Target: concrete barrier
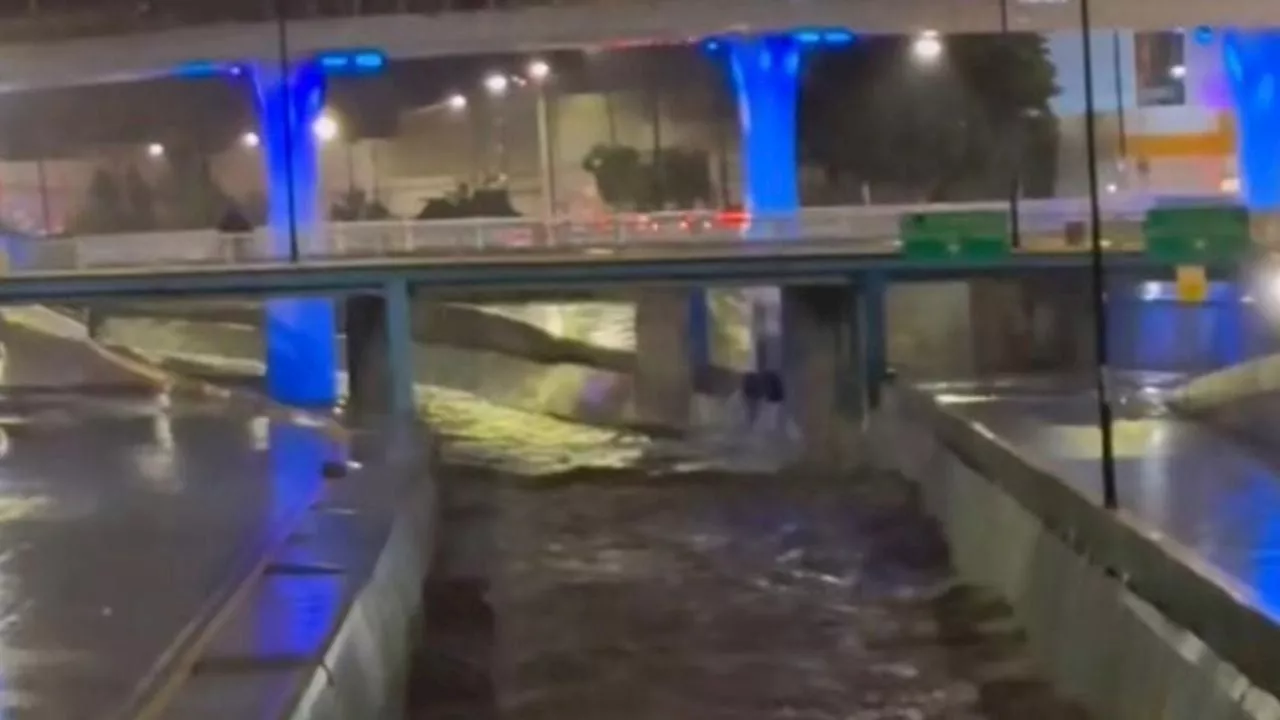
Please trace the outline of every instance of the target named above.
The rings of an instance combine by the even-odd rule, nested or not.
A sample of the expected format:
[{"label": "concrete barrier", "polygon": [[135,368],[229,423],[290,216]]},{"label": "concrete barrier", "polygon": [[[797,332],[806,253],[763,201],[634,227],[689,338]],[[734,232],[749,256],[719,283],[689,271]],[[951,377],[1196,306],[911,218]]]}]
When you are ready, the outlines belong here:
[{"label": "concrete barrier", "polygon": [[1280,416],[1280,355],[1263,357],[1194,378],[1171,391],[1165,403],[1174,412],[1210,423],[1256,446],[1261,446],[1265,454],[1276,456],[1275,442],[1280,439],[1280,433],[1276,421]]},{"label": "concrete barrier", "polygon": [[[436,487],[421,460],[413,459],[400,465],[401,490],[391,496],[396,500],[384,543],[328,643],[323,662],[312,668],[308,684],[288,716],[292,720],[345,720],[349,718],[385,718],[392,720],[403,718],[410,658],[421,624],[422,592],[435,550]],[[353,501],[364,491],[349,484],[333,498],[336,502]],[[397,442],[413,441],[409,438],[398,438]]]},{"label": "concrete barrier", "polygon": [[420,635],[421,594],[435,548],[436,487],[429,473],[433,451],[420,428],[404,426],[361,437],[378,439],[368,451],[369,464],[349,477],[332,479],[314,505],[291,525],[289,535],[264,557],[261,571],[250,577],[193,646],[194,651],[173,665],[161,691],[146,699],[138,718],[243,718],[247,720],[345,720],[351,718],[397,720],[403,716],[412,646]]},{"label": "concrete barrier", "polygon": [[995,591],[1009,601],[1029,635],[1030,645],[1042,672],[1068,696],[1082,703],[1097,718],[1168,718],[1180,720],[1232,720],[1280,718],[1280,705],[1274,698],[1280,687],[1280,629],[1264,613],[1246,603],[1191,555],[1159,538],[1124,513],[1107,512],[1019,454],[1016,449],[915,390],[894,390],[872,422],[870,446],[879,450],[875,462],[901,472],[919,484],[928,508],[944,529],[958,574],[967,582]]}]

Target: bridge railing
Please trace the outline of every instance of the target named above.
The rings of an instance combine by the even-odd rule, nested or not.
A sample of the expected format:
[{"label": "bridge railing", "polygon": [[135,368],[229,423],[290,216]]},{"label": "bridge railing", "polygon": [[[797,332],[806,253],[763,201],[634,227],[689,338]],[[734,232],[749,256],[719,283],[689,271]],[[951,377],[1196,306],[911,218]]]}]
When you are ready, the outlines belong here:
[{"label": "bridge railing", "polygon": [[[895,251],[901,217],[914,212],[963,212],[1007,209],[1007,203],[959,203],[949,204],[810,208],[794,214],[754,216],[710,211],[617,214],[592,218],[559,218],[551,220],[515,218],[330,223],[320,229],[317,237],[298,237],[298,259],[309,261],[370,258],[451,257],[482,254],[570,256],[584,254],[672,251],[745,246],[751,243],[798,243],[837,246],[850,252],[882,253]],[[291,259],[289,240],[261,229],[241,234],[205,230],[99,235],[10,241],[8,249],[8,272],[52,272],[105,268],[257,264]],[[1061,251],[1086,247],[1088,237],[1087,202],[1077,199],[1026,201],[1019,209],[1020,250],[1028,252]],[[1109,248],[1141,248],[1141,219],[1151,203],[1148,198],[1117,198],[1104,209],[1103,237]],[[1279,231],[1274,222],[1266,226]]]}]

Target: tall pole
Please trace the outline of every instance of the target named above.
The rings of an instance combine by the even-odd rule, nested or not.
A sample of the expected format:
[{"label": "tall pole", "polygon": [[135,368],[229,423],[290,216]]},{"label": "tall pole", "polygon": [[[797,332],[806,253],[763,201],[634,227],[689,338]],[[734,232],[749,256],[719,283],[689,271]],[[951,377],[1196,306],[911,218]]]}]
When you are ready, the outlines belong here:
[{"label": "tall pole", "polygon": [[1109,357],[1101,224],[1100,200],[1097,155],[1097,134],[1091,46],[1090,38],[1091,26],[1089,0],[1079,0],[1083,57],[1085,104],[1085,121],[1090,217],[1092,308],[1095,333],[1095,389],[1099,419],[1101,451],[1103,503],[1107,509],[1117,509],[1118,497],[1116,484],[1112,414],[1108,393],[1107,372]]},{"label": "tall pole", "polygon": [[1121,163],[1127,168],[1127,140],[1125,100],[1121,61],[1122,56],[1120,33],[1117,29],[1113,34],[1112,43],[1114,86],[1117,105],[1118,151]]},{"label": "tall pole", "polygon": [[43,151],[37,156],[36,165],[37,179],[43,230],[42,234],[49,235],[53,229],[46,164]]},{"label": "tall pole", "polygon": [[355,141],[348,139],[344,139],[348,179],[348,197],[353,197],[356,189],[356,183],[355,179],[356,173],[355,146]]},{"label": "tall pole", "polygon": [[289,251],[290,261],[296,263],[300,258],[298,231],[294,164],[292,157],[296,152],[293,123],[289,119],[297,112],[297,108],[291,107],[292,98],[288,97],[290,66],[288,46],[288,30],[286,24],[286,0],[274,0],[274,8],[276,16],[278,48],[280,53],[279,71],[281,75],[281,81],[275,90],[285,94],[283,101],[285,108],[281,118],[285,160],[284,164],[285,174],[287,205],[289,217],[288,223]]},{"label": "tall pole", "polygon": [[506,138],[507,131],[506,122],[506,105],[504,96],[497,99],[497,106],[495,116],[497,159],[496,157],[497,173],[504,183],[508,168]]},{"label": "tall pole", "polygon": [[[1009,193],[1010,217],[1010,228],[1012,244],[1015,248],[1021,246],[1020,218],[1021,166],[1023,152],[1022,109],[1018,108],[1013,119],[1012,147],[1014,151]],[[1009,33],[1009,19],[1008,0],[1001,0],[1000,7],[1000,17],[1002,40],[1008,48],[1012,48]]]},{"label": "tall pole", "polygon": [[658,206],[652,209],[659,212],[665,209],[666,193],[666,183],[665,172],[661,162],[662,142],[662,116],[661,99],[656,75],[651,55],[648,77],[652,123],[651,127],[652,135],[652,163],[655,199]]},{"label": "tall pole", "polygon": [[556,215],[556,192],[551,142],[550,123],[545,84],[539,83],[536,88],[536,106],[539,158],[542,177],[542,188],[544,200],[544,211],[546,220],[551,221]]}]

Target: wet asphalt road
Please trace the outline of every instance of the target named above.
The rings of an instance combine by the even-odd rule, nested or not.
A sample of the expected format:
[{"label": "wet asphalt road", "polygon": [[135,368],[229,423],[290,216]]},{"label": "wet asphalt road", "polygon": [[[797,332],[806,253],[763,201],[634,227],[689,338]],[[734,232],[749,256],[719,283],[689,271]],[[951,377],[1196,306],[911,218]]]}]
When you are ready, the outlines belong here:
[{"label": "wet asphalt road", "polygon": [[410,720],[591,720],[774,719],[851,720],[1003,718],[1084,718],[1030,673],[1021,637],[1003,604],[956,582],[949,571],[945,547],[904,481],[882,476],[831,484],[795,475],[746,478],[709,473],[651,478],[627,470],[580,470],[531,482],[488,470],[457,468],[446,499],[441,571],[426,592],[426,627],[410,690]]},{"label": "wet asphalt road", "polygon": [[220,400],[169,397],[158,392],[154,384],[81,344],[0,323],[5,358],[0,389],[0,716],[7,719],[76,720],[109,716],[135,693],[183,629],[196,620],[210,595],[242,577],[245,564],[286,517],[306,503],[319,481],[318,472],[302,472],[306,458],[269,452],[278,430],[250,409]]}]

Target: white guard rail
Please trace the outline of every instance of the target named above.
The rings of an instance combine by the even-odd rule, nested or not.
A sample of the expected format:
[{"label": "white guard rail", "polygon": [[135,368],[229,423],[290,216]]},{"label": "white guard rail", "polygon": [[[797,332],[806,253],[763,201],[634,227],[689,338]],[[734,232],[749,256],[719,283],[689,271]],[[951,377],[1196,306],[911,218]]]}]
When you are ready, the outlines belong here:
[{"label": "white guard rail", "polygon": [[[549,221],[528,218],[328,223],[315,236],[298,238],[299,256],[305,260],[474,254],[544,253],[550,255],[644,247],[725,245],[747,242],[782,242],[845,243],[868,252],[882,252],[893,247],[902,215],[917,212],[1008,210],[1007,202],[807,208],[793,215],[748,217],[715,211],[700,211],[613,215],[591,220],[560,218]],[[185,265],[240,265],[289,259],[288,238],[273,239],[263,228],[240,236],[208,230],[10,240],[9,272]],[[1027,249],[1052,249],[1086,242],[1089,212],[1086,198],[1022,201],[1017,215]],[[1133,228],[1151,204],[1150,197],[1109,198],[1104,210],[1104,233],[1119,227]]]}]

